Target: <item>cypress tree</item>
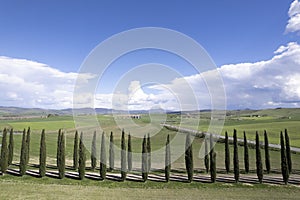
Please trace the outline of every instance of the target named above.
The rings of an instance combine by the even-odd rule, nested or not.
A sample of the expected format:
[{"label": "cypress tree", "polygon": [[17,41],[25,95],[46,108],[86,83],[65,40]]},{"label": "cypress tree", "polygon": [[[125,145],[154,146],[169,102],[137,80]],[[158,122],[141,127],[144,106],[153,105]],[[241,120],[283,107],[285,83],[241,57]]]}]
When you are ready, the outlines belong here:
[{"label": "cypress tree", "polygon": [[20,171],[20,175],[22,176],[26,174],[26,170],[27,166],[26,161],[27,148],[26,141],[26,131],[24,128],[22,138],[21,152],[20,157],[20,163],[19,167]]},{"label": "cypress tree", "polygon": [[204,162],[206,170],[206,173],[208,173],[209,169],[209,155],[207,154],[209,154],[208,150],[208,146],[207,137],[204,138],[205,146],[205,153]]},{"label": "cypress tree", "polygon": [[193,178],[193,155],[192,150],[191,135],[189,132],[186,136],[185,153],[185,163],[188,176],[188,181],[191,182],[192,182]]},{"label": "cypress tree", "polygon": [[248,148],[248,144],[245,130],[244,133],[244,159],[245,173],[249,173],[249,157]]},{"label": "cypress tree", "polygon": [[79,178],[80,180],[84,179],[85,175],[85,170],[86,160],[85,147],[83,141],[83,133],[82,131],[80,135],[79,148],[79,164],[78,168]]},{"label": "cypress tree", "polygon": [[74,138],[74,142],[73,153],[73,167],[76,171],[78,168],[78,161],[79,163],[78,158],[78,131],[76,130]]},{"label": "cypress tree", "polygon": [[40,147],[40,151],[39,164],[40,162],[39,167],[39,173],[41,177],[44,177],[46,173],[46,149],[45,134],[45,130],[43,129],[41,134]]},{"label": "cypress tree", "polygon": [[31,132],[30,127],[28,127],[26,139],[27,150],[26,159],[26,164],[30,163],[29,162],[30,152],[30,138]]},{"label": "cypress tree", "polygon": [[105,139],[105,135],[103,131],[102,135],[101,144],[101,151],[100,166],[100,175],[103,180],[105,179],[106,175],[106,161],[107,163],[106,156],[106,150]]},{"label": "cypress tree", "polygon": [[230,169],[230,152],[229,145],[228,134],[226,130],[225,135],[225,164],[226,172],[229,173]]},{"label": "cypress tree", "polygon": [[64,132],[60,130],[59,139],[58,145],[59,143],[58,151],[59,149],[58,156],[59,156],[58,158],[59,166],[58,164],[59,177],[60,179],[64,178],[65,174],[65,139]]},{"label": "cypress tree", "polygon": [[210,167],[211,181],[214,183],[216,180],[216,153],[214,152],[213,141],[213,137],[211,133],[210,138],[210,149],[211,147],[210,154]]},{"label": "cypress tree", "polygon": [[7,137],[7,130],[8,129],[4,128],[2,138],[1,155],[1,171],[3,176],[5,174],[8,167],[8,154]]},{"label": "cypress tree", "polygon": [[56,158],[57,165],[57,169],[60,170],[61,166],[61,133],[62,135],[61,130],[60,128],[58,132],[57,145],[57,156],[56,154],[57,160]]},{"label": "cypress tree", "polygon": [[129,132],[128,139],[128,146],[127,155],[128,167],[128,171],[131,171],[132,169],[132,153],[131,140],[131,136]]},{"label": "cypress tree", "polygon": [[171,162],[170,147],[169,134],[168,134],[166,143],[165,156],[165,176],[166,182],[169,182],[170,178]]},{"label": "cypress tree", "polygon": [[288,172],[291,173],[292,171],[292,162],[291,158],[290,143],[288,133],[286,128],[285,130],[285,135],[286,151],[286,156],[288,168]]},{"label": "cypress tree", "polygon": [[211,163],[211,181],[214,183],[216,180],[216,152],[212,152]]},{"label": "cypress tree", "polygon": [[11,129],[10,132],[9,140],[8,151],[8,165],[11,165],[13,160],[14,152],[14,142],[13,129]]},{"label": "cypress tree", "polygon": [[151,169],[151,146],[150,135],[148,132],[147,143],[147,160],[148,158],[147,162],[148,166],[147,167],[148,173]]},{"label": "cypress tree", "polygon": [[109,169],[110,171],[114,170],[114,144],[113,133],[112,131],[110,135],[110,139],[109,154]]},{"label": "cypress tree", "polygon": [[147,147],[147,142],[146,135],[145,135],[143,140],[142,147],[142,178],[145,183],[148,177],[148,162]]},{"label": "cypress tree", "polygon": [[259,140],[259,136],[257,131],[256,133],[256,161],[257,175],[259,182],[262,183],[263,177],[263,170],[261,156],[260,147]]},{"label": "cypress tree", "polygon": [[96,147],[96,130],[93,135],[92,143],[91,152],[91,169],[94,170],[95,170],[95,169],[97,165],[97,155],[96,150],[97,152]]},{"label": "cypress tree", "polygon": [[234,142],[233,140],[234,146],[234,157],[233,161],[234,165],[234,174],[235,182],[237,183],[239,180],[239,165],[238,150],[237,138],[237,134],[236,129],[234,129],[233,138]]},{"label": "cypress tree", "polygon": [[281,167],[283,179],[284,183],[286,184],[288,183],[289,175],[288,167],[287,163],[286,154],[284,141],[284,137],[282,131],[280,135],[281,152]]},{"label": "cypress tree", "polygon": [[270,163],[269,148],[268,136],[266,130],[264,130],[264,138],[265,154],[265,159],[266,169],[267,173],[270,173],[270,167],[271,169]]},{"label": "cypress tree", "polygon": [[121,180],[124,181],[126,180],[127,169],[126,164],[127,166],[126,159],[126,150],[125,135],[124,129],[122,130],[121,145]]}]

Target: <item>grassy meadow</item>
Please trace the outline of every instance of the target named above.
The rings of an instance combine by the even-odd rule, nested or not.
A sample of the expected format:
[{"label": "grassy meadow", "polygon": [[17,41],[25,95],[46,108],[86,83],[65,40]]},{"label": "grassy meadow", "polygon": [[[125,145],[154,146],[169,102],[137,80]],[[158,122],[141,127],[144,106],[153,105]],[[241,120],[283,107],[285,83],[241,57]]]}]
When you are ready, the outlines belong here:
[{"label": "grassy meadow", "polygon": [[[63,199],[73,199],[75,194],[79,198],[94,198],[100,195],[105,199],[138,199],[142,197],[161,198],[168,199],[174,196],[178,199],[196,199],[200,198],[229,199],[269,199],[271,195],[275,198],[296,198],[300,193],[300,188],[293,186],[274,186],[267,184],[241,184],[219,183],[214,184],[194,182],[190,184],[173,181],[166,183],[151,181],[144,183],[129,181],[122,183],[110,180],[100,181],[86,179],[82,181],[66,178],[62,180],[47,177],[43,178],[35,178],[28,175],[21,177],[10,175],[0,176],[0,199],[53,199],[55,194],[59,194],[56,198]],[[18,133],[29,126],[32,130],[31,139],[29,169],[37,169],[33,166],[39,163],[39,152],[40,134],[42,129],[46,129],[47,162],[48,170],[52,170],[56,163],[57,132],[60,127],[66,132],[66,165],[72,167],[73,142],[75,130],[75,124],[72,116],[52,116],[48,118],[40,118],[13,120],[0,120],[0,129],[6,127],[13,128],[17,132],[14,136],[15,142],[14,158],[13,163],[19,163],[22,134]],[[238,130],[238,136],[242,139],[242,131],[246,131],[248,139],[254,139],[255,131],[259,131],[263,142],[263,130],[267,130],[270,143],[279,144],[279,132],[288,129],[292,146],[300,148],[300,109],[276,109],[277,110],[254,111],[248,112],[237,111],[227,114],[222,134],[226,131],[231,135],[234,128]],[[120,166],[120,153],[119,149],[120,143],[121,129],[125,129],[126,134],[132,133],[132,148],[135,153],[141,152],[143,135],[153,131],[148,128],[151,121],[148,115],[142,115],[142,119],[133,119],[134,127],[124,124],[120,128],[112,115],[98,115],[97,118],[102,128],[101,132],[97,132],[97,151],[100,152],[100,135],[103,130],[108,137],[112,130],[114,134],[115,150],[115,165],[117,174]],[[177,137],[182,141],[182,147],[172,146],[176,148],[181,148],[184,152],[185,135],[168,130],[164,128],[151,137],[152,152],[160,154],[164,147],[167,135],[170,134],[171,139]],[[207,176],[204,165],[204,159],[198,156],[203,140],[196,137],[193,142],[193,154],[195,174]],[[195,128],[192,115],[181,114],[185,117],[191,122],[182,126],[206,132],[209,124],[209,113],[201,113],[200,126]],[[177,157],[171,150],[172,168],[172,173],[178,173],[185,176],[185,166],[184,155]],[[218,173],[224,173],[224,144],[216,143],[215,150],[217,157],[217,167]],[[280,151],[270,151],[271,170],[280,170]],[[161,174],[164,167],[164,159],[152,159],[152,173]],[[141,159],[138,153],[133,159],[133,174],[140,174]],[[294,172],[300,172],[300,154],[292,154]],[[250,163],[250,169],[255,175],[255,149],[249,149]],[[174,114],[170,114],[165,121],[170,124],[179,125],[180,117]],[[244,170],[243,155],[243,147],[239,146],[239,159],[241,174]],[[93,128],[89,127],[89,123],[83,120],[80,129],[89,132],[93,132]],[[84,137],[86,147],[90,151],[91,137]],[[88,152],[86,166],[90,167],[90,156]],[[233,147],[230,146],[232,160],[233,156]],[[262,149],[262,158],[264,167],[264,153]],[[70,167],[68,171],[75,172]],[[16,165],[10,167],[18,169]],[[231,170],[234,164],[231,162]],[[91,172],[87,167],[87,173]],[[12,190],[15,192],[3,192]],[[229,175],[233,175],[232,170]],[[34,189],[38,189],[38,193]]]}]

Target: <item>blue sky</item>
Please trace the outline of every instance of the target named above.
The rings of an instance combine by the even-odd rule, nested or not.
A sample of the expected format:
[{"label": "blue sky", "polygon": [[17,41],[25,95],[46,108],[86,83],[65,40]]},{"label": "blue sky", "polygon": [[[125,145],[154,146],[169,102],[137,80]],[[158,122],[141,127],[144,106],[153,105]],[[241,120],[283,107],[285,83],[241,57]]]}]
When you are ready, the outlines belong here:
[{"label": "blue sky", "polygon": [[[287,69],[290,74],[296,74],[298,63],[291,59],[297,59],[300,27],[298,22],[300,9],[296,0],[294,12],[289,12],[293,1],[255,0],[250,1],[236,0],[204,1],[160,1],[156,0],[150,1],[41,1],[38,0],[24,1],[0,1],[0,55],[3,59],[0,74],[8,74],[7,81],[11,77],[17,77],[26,81],[24,73],[5,72],[10,66],[14,69],[30,70],[31,76],[44,73],[50,77],[54,74],[59,73],[72,83],[81,64],[91,50],[104,40],[113,35],[129,29],[143,27],[162,27],[172,29],[183,33],[194,39],[203,46],[223,73],[227,72],[231,65],[240,69],[242,63],[250,63],[246,66],[251,71],[262,61],[272,61],[275,56],[274,52],[281,46],[286,50],[276,52],[283,56],[290,56],[286,63],[293,63],[293,68]],[[0,99],[1,104],[28,107],[62,108],[71,106],[70,99],[65,97],[72,94],[72,86],[68,85],[55,88],[46,88],[41,80],[34,80],[28,87],[32,84],[37,87],[32,96],[43,94],[43,98],[38,100],[33,98],[29,102],[12,85],[7,91],[7,98]],[[246,95],[254,96],[260,94],[266,97],[266,102],[256,102],[246,105],[241,102],[233,102],[228,99],[230,108],[260,108],[278,106],[298,106],[300,92],[297,83],[290,83],[296,85],[289,99],[278,97],[267,98],[272,94],[278,92],[275,87],[276,79],[271,92],[271,86],[267,88],[253,85],[251,89],[245,91]],[[187,77],[195,75],[195,71],[183,61],[171,55],[154,51],[150,51],[127,56],[123,61],[134,65],[149,62],[167,63]],[[224,75],[226,91],[231,97],[230,90],[234,91],[232,77]],[[118,66],[110,72],[118,76],[122,74],[122,69],[118,74]],[[28,66],[33,65],[48,66],[47,70]],[[108,95],[110,90],[102,89],[103,95]],[[255,76],[262,77],[267,72],[263,71]],[[240,81],[238,87],[247,88]],[[18,66],[14,66],[13,60],[19,62]],[[46,93],[52,93],[57,96],[47,96]],[[120,58],[120,66],[124,64]],[[276,66],[281,60],[271,66]],[[252,89],[258,87],[260,91]],[[289,22],[294,23],[288,27]],[[262,90],[268,90],[264,94]],[[110,79],[109,76],[103,80]],[[289,21],[293,17],[294,21]],[[43,92],[38,89],[43,88]],[[56,97],[61,100],[56,101]]]}]

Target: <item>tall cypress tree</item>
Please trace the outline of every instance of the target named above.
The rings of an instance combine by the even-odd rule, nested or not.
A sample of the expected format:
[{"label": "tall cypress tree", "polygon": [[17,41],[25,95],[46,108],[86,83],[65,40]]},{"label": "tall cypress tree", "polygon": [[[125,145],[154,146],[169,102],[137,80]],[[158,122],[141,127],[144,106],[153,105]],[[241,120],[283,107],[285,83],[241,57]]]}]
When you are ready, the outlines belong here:
[{"label": "tall cypress tree", "polygon": [[284,183],[286,184],[288,183],[289,175],[288,167],[287,163],[285,147],[284,138],[282,131],[281,130],[280,136],[281,152],[281,167],[283,179]]},{"label": "tall cypress tree", "polygon": [[26,131],[24,128],[22,138],[21,152],[20,157],[20,163],[19,167],[20,171],[20,175],[22,176],[26,174],[26,170],[27,166],[26,161],[27,148],[26,141]]},{"label": "tall cypress tree", "polygon": [[8,165],[11,165],[13,160],[14,152],[14,142],[13,129],[11,129],[10,132],[9,140],[8,151]]},{"label": "tall cypress tree", "polygon": [[58,146],[58,160],[59,164],[58,165],[59,177],[60,179],[64,178],[65,174],[65,139],[64,132],[60,130]]},{"label": "tall cypress tree", "polygon": [[244,159],[245,173],[249,173],[249,157],[248,148],[248,144],[245,130],[244,133]]},{"label": "tall cypress tree", "polygon": [[210,138],[210,149],[211,147],[210,154],[210,167],[211,181],[214,183],[216,180],[216,153],[214,152],[213,141],[213,137],[211,133]]},{"label": "tall cypress tree", "polygon": [[128,146],[127,155],[128,167],[128,171],[131,171],[132,169],[132,153],[131,140],[131,136],[129,132],[128,139]]},{"label": "tall cypress tree", "polygon": [[106,150],[105,139],[105,135],[103,131],[102,135],[101,144],[101,151],[100,166],[100,175],[103,180],[105,179],[106,175],[106,167],[107,169],[106,164],[107,161],[106,156]]},{"label": "tall cypress tree", "polygon": [[94,170],[95,170],[95,169],[97,165],[97,155],[96,150],[97,152],[96,148],[97,150],[96,145],[96,130],[93,135],[92,143],[91,152],[91,169]]},{"label": "tall cypress tree", "polygon": [[1,155],[1,171],[3,176],[6,172],[8,165],[8,154],[7,137],[7,130],[8,129],[4,128],[2,138]]},{"label": "tall cypress tree", "polygon": [[204,138],[205,148],[205,153],[204,162],[206,170],[206,173],[208,173],[209,169],[209,154],[208,147],[208,143],[207,139],[208,141],[207,137]]},{"label": "tall cypress tree", "polygon": [[235,182],[237,183],[239,180],[239,165],[238,150],[237,135],[236,129],[234,129],[233,138],[234,142],[233,140],[234,146],[234,157],[233,161],[234,165],[234,174]]},{"label": "tall cypress tree", "polygon": [[125,132],[123,128],[122,132],[121,143],[121,180],[124,181],[126,180],[127,169],[126,164],[127,166],[126,159],[126,149],[125,136]]},{"label": "tall cypress tree", "polygon": [[110,135],[110,139],[109,154],[109,169],[110,171],[114,170],[114,144],[113,133],[112,131]]},{"label": "tall cypress tree", "polygon": [[216,180],[216,152],[214,152],[212,153],[211,164],[211,181],[214,183]]},{"label": "tall cypress tree", "polygon": [[83,133],[82,131],[80,135],[79,148],[79,164],[78,168],[79,178],[80,180],[84,179],[85,175],[86,160],[85,147],[83,141]]},{"label": "tall cypress tree", "polygon": [[229,173],[230,169],[230,152],[229,145],[228,134],[226,130],[225,135],[225,164],[226,172]]},{"label": "tall cypress tree", "polygon": [[46,173],[46,147],[45,134],[45,130],[43,129],[41,134],[40,147],[39,165],[39,173],[41,177],[44,177]]},{"label": "tall cypress tree", "polygon": [[269,148],[268,136],[266,130],[264,130],[264,139],[265,155],[265,159],[266,169],[267,173],[270,173],[271,166],[270,163]]},{"label": "tall cypress tree", "polygon": [[78,168],[78,161],[79,163],[78,158],[78,142],[79,144],[78,137],[78,131],[76,130],[74,138],[74,142],[73,153],[73,167],[76,171]]},{"label": "tall cypress tree", "polygon": [[257,176],[260,183],[262,183],[263,177],[263,170],[261,156],[260,148],[259,137],[258,132],[256,132],[256,162]]},{"label": "tall cypress tree", "polygon": [[62,135],[61,130],[60,128],[58,132],[57,145],[57,154],[56,156],[57,160],[56,158],[57,165],[57,169],[60,170],[61,166],[61,133]]},{"label": "tall cypress tree", "polygon": [[62,179],[65,175],[65,136],[64,132],[62,132],[61,137],[61,165],[60,176]]},{"label": "tall cypress tree", "polygon": [[146,135],[145,135],[143,140],[142,147],[142,177],[144,182],[146,182],[148,177],[148,162],[147,147],[147,142]]},{"label": "tall cypress tree", "polygon": [[186,136],[185,153],[185,163],[188,176],[188,181],[191,182],[192,182],[193,178],[193,155],[192,150],[191,135],[189,132]]},{"label": "tall cypress tree", "polygon": [[29,162],[30,152],[30,138],[31,132],[30,127],[28,127],[26,139],[27,150],[26,159],[26,164],[30,163]]},{"label": "tall cypress tree", "polygon": [[291,158],[290,143],[288,133],[286,128],[285,130],[285,135],[286,151],[286,156],[288,168],[288,172],[291,173],[292,171],[292,162]]},{"label": "tall cypress tree", "polygon": [[170,178],[171,162],[170,146],[170,142],[169,135],[168,133],[166,144],[165,155],[165,176],[166,182],[169,182]]},{"label": "tall cypress tree", "polygon": [[148,159],[147,163],[148,165],[147,167],[148,173],[151,169],[151,140],[150,142],[151,138],[150,140],[150,135],[148,132],[147,143],[147,159]]}]

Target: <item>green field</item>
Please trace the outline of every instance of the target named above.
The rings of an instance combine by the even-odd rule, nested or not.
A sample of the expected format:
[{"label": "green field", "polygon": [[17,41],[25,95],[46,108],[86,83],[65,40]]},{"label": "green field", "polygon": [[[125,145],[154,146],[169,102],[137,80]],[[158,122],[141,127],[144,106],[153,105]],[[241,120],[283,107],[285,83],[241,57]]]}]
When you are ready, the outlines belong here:
[{"label": "green field", "polygon": [[[59,192],[58,198],[72,199],[76,193],[77,198],[102,196],[106,199],[140,199],[143,195],[154,198],[158,197],[163,198],[174,196],[179,199],[195,199],[209,197],[216,199],[232,198],[239,199],[259,199],[265,199],[273,196],[279,199],[287,198],[292,199],[297,197],[300,193],[300,189],[294,186],[273,186],[266,184],[236,184],[220,183],[212,184],[195,182],[191,184],[171,181],[171,183],[163,183],[152,181],[145,183],[130,181],[123,183],[108,180],[100,181],[87,179],[80,181],[67,178],[60,180],[52,178],[35,178],[28,175],[22,177],[7,175],[0,177],[0,199],[30,199],[34,198],[45,199],[53,199],[55,194]],[[223,133],[227,130],[230,136],[234,128],[238,130],[238,136],[242,138],[242,131],[246,130],[248,139],[254,139],[255,130],[262,134],[264,129],[268,130],[270,143],[279,144],[279,133],[286,128],[288,129],[292,146],[300,147],[300,134],[296,132],[300,129],[300,110],[279,109],[253,112],[233,112],[228,115],[225,122]],[[41,129],[46,128],[47,162],[48,170],[52,170],[56,163],[57,130],[61,127],[66,133],[66,166],[72,166],[73,141],[75,130],[75,125],[72,116],[53,116],[49,118],[40,118],[16,120],[0,120],[0,128],[8,127],[21,132],[24,128],[31,127],[30,168],[36,170],[34,165],[39,163],[39,146]],[[103,131],[108,135],[113,131],[116,148],[115,153],[115,162],[116,168],[120,168],[120,155],[119,151],[121,130],[123,127],[126,133],[135,133],[134,127],[124,125],[118,127],[112,115],[99,115],[97,118]],[[142,137],[149,132],[148,126],[151,121],[148,115],[142,115],[142,119],[132,121],[136,126],[143,129],[137,137],[132,137],[132,152],[141,153]],[[171,137],[180,137],[184,146],[185,135],[174,132],[163,128],[155,135],[151,137],[152,152],[164,149],[166,137],[169,133]],[[194,167],[197,173],[205,175],[203,158],[198,157],[203,139],[195,138],[193,146]],[[188,118],[190,123],[186,123],[183,127],[194,128],[203,131],[207,130],[209,123],[209,113],[201,113],[200,127],[193,126],[193,117],[183,114],[182,117]],[[218,173],[224,173],[224,144],[217,143],[215,149],[217,156],[217,165]],[[178,158],[172,154],[172,169],[184,175],[185,162],[183,155]],[[270,157],[272,170],[280,170],[280,152],[271,150]],[[21,140],[21,134],[15,134],[14,164],[19,163]],[[153,172],[160,175],[164,167],[164,160],[152,160]],[[298,173],[300,169],[300,154],[292,154],[293,166],[294,171]],[[138,156],[133,158],[133,173],[140,174],[141,158]],[[250,163],[250,170],[255,173],[255,149],[249,149]],[[167,116],[167,123],[177,125],[180,118],[173,114]],[[244,168],[243,159],[243,147],[239,147],[239,156],[241,174]],[[88,122],[83,120],[80,125],[81,130],[92,130]],[[84,137],[86,148],[90,150],[91,136]],[[100,133],[98,133],[97,147],[100,152]],[[87,167],[90,166],[90,155],[87,154]],[[13,188],[15,192],[9,195],[5,192]],[[27,191],[32,188],[38,188],[39,193],[35,190]],[[262,149],[262,158],[264,164],[264,153]],[[16,165],[10,167],[18,169]],[[231,146],[231,155],[234,150]],[[125,195],[123,191],[128,191]]]},{"label": "green field", "polygon": [[161,183],[149,181],[145,183],[127,182],[99,181],[91,181],[86,179],[82,181],[67,179],[60,180],[51,178],[34,178],[29,176],[19,177],[13,177],[8,175],[4,177],[0,177],[1,184],[0,191],[0,195],[1,199],[73,199],[158,199],[298,199],[300,194],[300,188],[293,186],[275,186],[263,184],[250,185],[248,184],[227,184],[217,183],[213,184],[203,183],[198,183],[194,182],[190,184],[177,182]]}]

